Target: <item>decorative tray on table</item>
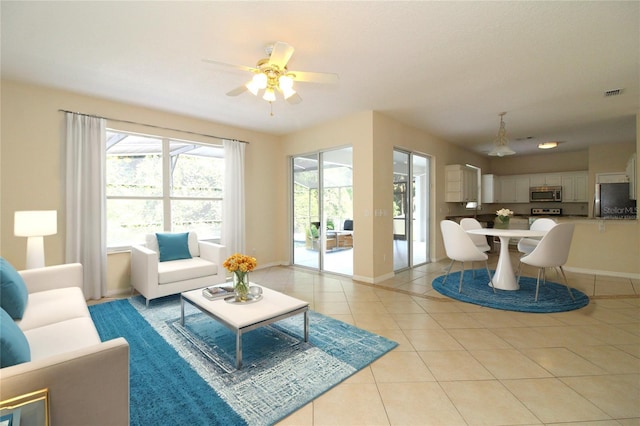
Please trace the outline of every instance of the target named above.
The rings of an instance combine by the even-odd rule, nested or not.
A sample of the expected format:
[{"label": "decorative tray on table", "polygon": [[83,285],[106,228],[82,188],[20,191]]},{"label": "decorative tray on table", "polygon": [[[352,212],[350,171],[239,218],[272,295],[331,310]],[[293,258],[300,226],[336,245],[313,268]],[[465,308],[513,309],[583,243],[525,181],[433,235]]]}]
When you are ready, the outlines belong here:
[{"label": "decorative tray on table", "polygon": [[234,304],[247,304],[254,303],[260,301],[263,297],[262,292],[262,288],[257,286],[251,286],[247,295],[247,301],[241,301],[237,300],[235,294],[224,298],[227,303]]}]

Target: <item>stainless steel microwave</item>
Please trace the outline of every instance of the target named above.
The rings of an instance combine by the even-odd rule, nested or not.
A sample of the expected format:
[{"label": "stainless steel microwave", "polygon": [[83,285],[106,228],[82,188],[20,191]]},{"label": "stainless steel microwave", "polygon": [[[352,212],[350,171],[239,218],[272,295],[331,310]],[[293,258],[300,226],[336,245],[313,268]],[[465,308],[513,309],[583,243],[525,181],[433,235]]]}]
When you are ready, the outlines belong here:
[{"label": "stainless steel microwave", "polygon": [[530,196],[529,198],[530,202],[562,202],[562,186],[545,186],[543,187],[530,187]]}]

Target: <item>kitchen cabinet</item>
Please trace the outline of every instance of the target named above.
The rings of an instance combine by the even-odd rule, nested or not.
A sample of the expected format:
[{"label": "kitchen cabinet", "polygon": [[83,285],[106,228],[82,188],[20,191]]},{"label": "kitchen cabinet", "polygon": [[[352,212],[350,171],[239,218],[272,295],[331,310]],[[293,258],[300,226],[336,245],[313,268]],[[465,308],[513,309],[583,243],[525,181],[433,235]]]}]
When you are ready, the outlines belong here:
[{"label": "kitchen cabinet", "polygon": [[446,179],[446,189],[445,202],[461,202],[478,201],[478,186],[477,169],[462,165],[448,165],[445,167]]},{"label": "kitchen cabinet", "polygon": [[530,180],[529,175],[514,175],[510,176],[500,176],[500,202],[505,203],[529,203],[529,194]]},{"label": "kitchen cabinet", "polygon": [[561,177],[561,183],[563,191],[562,198],[562,202],[588,202],[587,188],[588,186],[588,173],[586,172],[563,173]]},{"label": "kitchen cabinet", "polygon": [[530,187],[551,186],[562,186],[562,177],[560,173],[550,173],[548,174],[533,174],[529,176],[530,180]]},{"label": "kitchen cabinet", "polygon": [[482,204],[492,203],[496,203],[500,202],[500,185],[499,176],[491,174],[482,175],[482,185],[481,200]]}]

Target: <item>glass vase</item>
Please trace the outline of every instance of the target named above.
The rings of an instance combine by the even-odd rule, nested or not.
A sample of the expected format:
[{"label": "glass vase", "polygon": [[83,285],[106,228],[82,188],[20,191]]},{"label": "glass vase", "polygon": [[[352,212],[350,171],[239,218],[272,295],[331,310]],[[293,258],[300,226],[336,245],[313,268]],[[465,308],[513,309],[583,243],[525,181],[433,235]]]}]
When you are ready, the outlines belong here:
[{"label": "glass vase", "polygon": [[494,222],[494,228],[501,229],[508,229],[509,227],[509,223],[510,217],[508,216],[496,216],[496,220]]},{"label": "glass vase", "polygon": [[249,273],[247,272],[235,271],[233,274],[233,282],[236,301],[243,302],[248,301],[249,287]]}]

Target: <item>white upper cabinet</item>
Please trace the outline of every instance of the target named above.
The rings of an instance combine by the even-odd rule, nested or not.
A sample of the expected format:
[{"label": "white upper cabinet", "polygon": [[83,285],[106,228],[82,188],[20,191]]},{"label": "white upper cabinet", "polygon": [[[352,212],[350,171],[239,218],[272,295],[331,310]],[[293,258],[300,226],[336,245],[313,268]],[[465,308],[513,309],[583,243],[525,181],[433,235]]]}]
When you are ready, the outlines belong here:
[{"label": "white upper cabinet", "polygon": [[448,165],[445,167],[446,177],[446,193],[445,202],[461,202],[478,201],[478,187],[477,170],[473,168],[462,165]]},{"label": "white upper cabinet", "polygon": [[530,175],[530,187],[555,186],[562,186],[562,178],[560,173],[550,173],[548,174],[534,174]]},{"label": "white upper cabinet", "polygon": [[492,203],[497,203],[501,201],[500,192],[501,192],[500,183],[500,177],[492,174],[482,175],[482,191],[481,200],[483,204]]},{"label": "white upper cabinet", "polygon": [[530,180],[529,175],[514,175],[510,176],[500,176],[500,202],[507,203],[529,203],[529,194]]},{"label": "white upper cabinet", "polygon": [[561,182],[563,191],[562,198],[562,202],[588,202],[587,188],[588,186],[588,172],[584,171],[585,172],[577,172],[563,173],[561,177],[562,178]]}]

